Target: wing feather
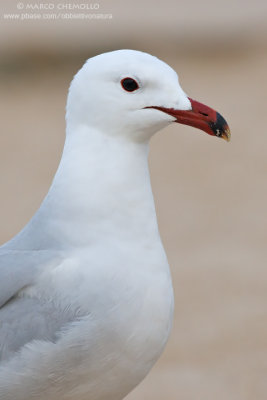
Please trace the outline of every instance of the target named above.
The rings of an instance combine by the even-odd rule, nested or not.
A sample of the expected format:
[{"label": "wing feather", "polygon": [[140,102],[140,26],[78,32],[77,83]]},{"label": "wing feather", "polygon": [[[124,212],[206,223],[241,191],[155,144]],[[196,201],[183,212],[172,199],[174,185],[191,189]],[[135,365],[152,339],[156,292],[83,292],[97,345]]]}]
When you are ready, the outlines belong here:
[{"label": "wing feather", "polygon": [[26,286],[33,284],[38,275],[45,267],[58,264],[62,258],[58,252],[47,250],[28,250],[30,251],[12,250],[0,249],[0,308],[19,291]]}]

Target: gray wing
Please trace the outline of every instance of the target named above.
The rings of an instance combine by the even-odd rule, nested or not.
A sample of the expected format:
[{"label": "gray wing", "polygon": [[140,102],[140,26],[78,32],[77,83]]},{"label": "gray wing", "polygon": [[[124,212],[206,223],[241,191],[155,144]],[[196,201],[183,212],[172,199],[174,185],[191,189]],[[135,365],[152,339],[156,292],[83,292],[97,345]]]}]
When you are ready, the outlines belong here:
[{"label": "gray wing", "polygon": [[30,250],[26,251],[2,249],[0,247],[0,308],[11,298],[16,295],[16,293],[24,287],[32,284],[38,275],[47,265],[58,264],[62,258],[58,252],[47,250]]},{"label": "gray wing", "polygon": [[0,249],[0,360],[3,361],[8,359],[25,344],[37,339],[42,340],[56,340],[56,336],[62,326],[73,319],[68,310],[57,310],[52,303],[42,303],[39,299],[22,297],[16,295],[23,288],[34,283],[36,278],[45,267],[61,263],[62,258],[58,252],[40,250],[24,251],[6,250]]}]

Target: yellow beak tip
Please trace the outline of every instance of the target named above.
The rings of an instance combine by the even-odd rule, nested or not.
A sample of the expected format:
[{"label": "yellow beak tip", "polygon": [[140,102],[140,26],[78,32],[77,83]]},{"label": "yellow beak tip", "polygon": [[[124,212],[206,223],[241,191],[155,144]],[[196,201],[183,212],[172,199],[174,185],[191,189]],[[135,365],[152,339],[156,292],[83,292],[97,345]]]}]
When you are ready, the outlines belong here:
[{"label": "yellow beak tip", "polygon": [[225,132],[224,131],[221,137],[228,142],[229,142],[231,138],[231,134],[230,129],[226,129]]}]

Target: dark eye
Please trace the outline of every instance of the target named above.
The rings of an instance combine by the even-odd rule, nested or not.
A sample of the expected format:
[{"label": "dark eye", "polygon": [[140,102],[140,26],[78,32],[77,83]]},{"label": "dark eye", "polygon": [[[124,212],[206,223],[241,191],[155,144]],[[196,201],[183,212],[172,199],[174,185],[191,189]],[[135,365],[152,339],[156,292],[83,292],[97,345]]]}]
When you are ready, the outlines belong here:
[{"label": "dark eye", "polygon": [[129,77],[127,77],[121,80],[121,84],[124,89],[129,92],[132,92],[138,89],[139,87],[138,83],[133,79]]}]

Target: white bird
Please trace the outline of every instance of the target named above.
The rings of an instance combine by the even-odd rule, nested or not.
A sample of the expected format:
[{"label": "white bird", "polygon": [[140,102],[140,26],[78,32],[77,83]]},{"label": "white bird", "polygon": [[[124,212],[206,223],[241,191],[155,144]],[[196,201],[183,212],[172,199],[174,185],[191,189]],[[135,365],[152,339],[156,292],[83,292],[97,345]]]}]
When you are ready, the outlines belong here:
[{"label": "white bird", "polygon": [[20,233],[0,248],[0,400],[121,400],[143,379],[161,354],[170,332],[173,312],[173,293],[168,263],[159,235],[147,161],[149,140],[157,131],[173,122],[179,122],[201,128],[210,134],[229,139],[230,133],[225,120],[213,110],[187,97],[179,85],[177,75],[171,67],[149,54],[131,50],[120,50],[99,55],[88,60],[74,78],[69,90],[66,118],[66,140],[61,161],[51,187],[39,210]]}]

